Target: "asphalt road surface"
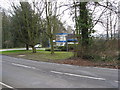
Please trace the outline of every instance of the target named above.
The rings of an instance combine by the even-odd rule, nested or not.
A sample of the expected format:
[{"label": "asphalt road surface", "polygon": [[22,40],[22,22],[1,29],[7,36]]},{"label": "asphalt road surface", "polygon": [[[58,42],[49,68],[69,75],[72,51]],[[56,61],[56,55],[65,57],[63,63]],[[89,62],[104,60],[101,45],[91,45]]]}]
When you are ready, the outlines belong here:
[{"label": "asphalt road surface", "polygon": [[18,58],[16,58],[2,55],[2,61],[1,59],[0,63],[2,63],[2,72],[0,72],[2,75],[2,81],[0,81],[0,85],[1,85],[8,88],[118,88],[118,70],[116,69],[98,68],[92,67],[86,67],[69,65],[61,64],[50,63],[44,62],[40,62],[29,60]]}]

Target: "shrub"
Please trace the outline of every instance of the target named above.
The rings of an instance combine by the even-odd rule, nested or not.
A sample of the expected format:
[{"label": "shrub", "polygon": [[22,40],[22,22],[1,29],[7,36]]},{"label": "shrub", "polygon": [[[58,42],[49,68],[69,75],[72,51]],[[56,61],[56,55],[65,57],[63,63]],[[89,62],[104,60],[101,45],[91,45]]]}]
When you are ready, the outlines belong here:
[{"label": "shrub", "polygon": [[45,49],[45,51],[52,51],[50,50],[52,49],[49,48]]},{"label": "shrub", "polygon": [[[45,51],[52,51],[50,50],[52,49],[49,48],[45,49]],[[62,51],[59,49],[54,49],[54,51]]]},{"label": "shrub", "polygon": [[[67,45],[63,46],[60,46],[57,48],[62,50],[60,51],[67,51]],[[76,45],[72,44],[68,44],[68,50],[74,50],[74,46]]]},{"label": "shrub", "polygon": [[58,49],[60,49],[62,51],[67,51],[67,50],[66,46],[59,46]]},{"label": "shrub", "polygon": [[74,50],[75,46],[74,44],[68,44],[68,50]]},{"label": "shrub", "polygon": [[105,61],[109,61],[116,60],[116,58],[118,55],[117,56],[118,48],[117,40],[109,40],[107,41],[103,39],[95,39],[91,46],[89,46],[88,55],[89,53],[88,57],[85,56],[84,58],[88,58],[89,57],[90,59],[89,55],[93,57],[94,59],[92,60],[98,61],[96,60]]}]

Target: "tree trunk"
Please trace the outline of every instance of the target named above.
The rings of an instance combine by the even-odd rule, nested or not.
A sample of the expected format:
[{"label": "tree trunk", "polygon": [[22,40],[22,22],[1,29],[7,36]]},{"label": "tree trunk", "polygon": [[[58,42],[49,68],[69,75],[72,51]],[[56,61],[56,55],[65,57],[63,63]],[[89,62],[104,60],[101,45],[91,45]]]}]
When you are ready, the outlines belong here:
[{"label": "tree trunk", "polygon": [[35,53],[36,53],[36,49],[33,45],[32,47],[32,52]]},{"label": "tree trunk", "polygon": [[[107,25],[106,30],[106,35],[107,33],[106,39],[109,40],[109,18],[107,14],[107,20],[106,27]],[[106,5],[107,3],[107,8],[108,6],[108,0],[107,0]]]},{"label": "tree trunk", "polygon": [[[118,56],[118,60],[120,60],[120,13],[118,13],[118,17],[119,15],[118,20],[118,49],[119,55]],[[118,8],[118,12],[120,12],[120,7]],[[120,2],[117,4],[120,6]]]},{"label": "tree trunk", "polygon": [[54,51],[53,40],[54,39],[50,38],[50,42],[51,48],[51,54],[54,54]]},{"label": "tree trunk", "polygon": [[30,45],[26,44],[26,50],[29,50],[29,46]]},{"label": "tree trunk", "polygon": [[112,29],[112,25],[113,27],[112,22],[112,12],[110,10],[110,25],[111,37],[111,41],[113,38],[113,34],[112,31],[113,33]]},{"label": "tree trunk", "polygon": [[[78,38],[78,42],[77,53],[77,57],[81,57],[82,58],[87,52],[88,47],[89,43],[89,38],[88,25],[88,12],[86,6],[87,3],[85,2],[80,2],[80,7],[79,5],[80,9],[80,13],[78,25],[79,26],[78,30],[79,28],[78,35],[79,35]],[[80,33],[81,31],[81,35]]]},{"label": "tree trunk", "polygon": [[[118,32],[118,52],[119,52],[118,56],[118,60],[120,60],[120,30]],[[120,25],[119,27],[118,25],[118,29],[120,29]],[[119,19],[120,21],[120,18]],[[119,22],[119,24],[120,24],[120,23]]]},{"label": "tree trunk", "polygon": [[118,60],[120,60],[120,36],[118,36],[118,53],[119,51],[118,56]]},{"label": "tree trunk", "polygon": [[[78,34],[78,25],[77,21],[78,23],[77,12],[76,2],[74,2],[74,4],[75,8],[74,6],[75,12],[74,10],[75,14],[75,29],[76,27],[74,34],[77,38]],[[74,52],[74,57],[79,57],[77,56],[78,52],[78,48],[77,50],[78,46],[74,44],[75,45]]]}]

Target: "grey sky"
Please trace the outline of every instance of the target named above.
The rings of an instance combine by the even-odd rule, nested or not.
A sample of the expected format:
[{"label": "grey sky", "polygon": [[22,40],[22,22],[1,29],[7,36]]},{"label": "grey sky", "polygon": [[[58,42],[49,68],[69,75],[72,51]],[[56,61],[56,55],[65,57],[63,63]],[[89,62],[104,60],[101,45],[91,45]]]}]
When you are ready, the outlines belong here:
[{"label": "grey sky", "polygon": [[[68,10],[64,12],[64,14],[61,16],[61,20],[62,22],[66,22],[65,26],[68,26],[68,25],[71,26],[72,28],[74,28],[74,22],[73,22],[72,17],[70,17],[69,12],[71,12]],[[6,10],[11,10],[9,2],[14,2],[16,3],[20,1],[31,1],[31,0],[1,0],[0,5],[1,7],[5,8]],[[97,24],[94,29],[97,30],[97,33],[101,34],[101,33],[105,33],[105,28],[101,26],[100,24]],[[58,3],[61,4],[61,3],[69,3],[74,0],[58,0]],[[99,17],[100,14],[101,12],[99,8],[95,10],[99,11],[97,12],[95,17]],[[64,10],[69,7],[63,7],[61,8],[60,13]],[[113,15],[114,17],[116,17],[116,15]],[[116,0],[117,3],[119,0]],[[37,0],[35,0],[37,2]],[[52,1],[54,1],[52,0]],[[34,1],[34,0],[33,0]],[[39,1],[39,0],[38,0]],[[51,1],[51,0],[50,0]],[[104,1],[105,1],[105,0]],[[113,1],[113,0],[112,0]]]}]

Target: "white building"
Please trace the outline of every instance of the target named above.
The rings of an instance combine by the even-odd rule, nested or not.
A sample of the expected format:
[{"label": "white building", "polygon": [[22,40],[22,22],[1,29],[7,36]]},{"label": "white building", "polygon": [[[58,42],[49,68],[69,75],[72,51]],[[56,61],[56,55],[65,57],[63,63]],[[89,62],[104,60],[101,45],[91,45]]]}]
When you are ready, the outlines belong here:
[{"label": "white building", "polygon": [[74,41],[77,45],[77,39],[75,39],[71,38],[75,35],[67,33],[57,33],[56,36],[56,40],[54,41],[56,44],[56,46],[63,46],[67,43],[68,44],[74,44]]},{"label": "white building", "polygon": [[56,36],[56,41],[55,39],[56,45],[57,46],[64,46],[65,45],[67,41],[66,36],[67,38],[68,33],[57,33]]}]

